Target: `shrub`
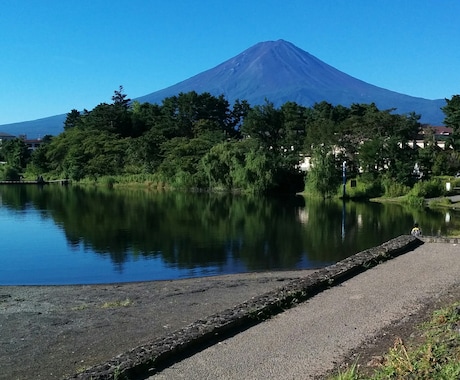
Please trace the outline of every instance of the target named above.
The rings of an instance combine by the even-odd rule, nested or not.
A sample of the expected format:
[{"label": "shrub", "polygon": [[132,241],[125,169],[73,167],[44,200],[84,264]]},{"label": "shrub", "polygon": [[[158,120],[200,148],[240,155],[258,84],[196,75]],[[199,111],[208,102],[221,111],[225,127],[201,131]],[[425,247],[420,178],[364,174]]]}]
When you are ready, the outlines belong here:
[{"label": "shrub", "polygon": [[[355,199],[366,199],[379,197],[383,194],[382,183],[378,180],[369,180],[363,177],[356,179],[356,187],[351,187],[351,181],[348,181],[346,187],[346,193],[347,197]],[[340,185],[340,196],[342,195],[343,189]]]},{"label": "shrub", "polygon": [[417,207],[421,207],[424,206],[425,202],[424,198],[422,197],[410,194],[408,194],[404,201],[411,206]]},{"label": "shrub", "polygon": [[417,182],[412,189],[409,194],[417,197],[428,198],[432,198],[441,196],[445,194],[445,189],[443,185],[439,179],[433,179],[428,181]]},{"label": "shrub", "polygon": [[0,171],[0,180],[9,181],[16,181],[20,180],[20,173],[18,169],[14,167],[7,165],[5,167],[4,165]]},{"label": "shrub", "polygon": [[389,197],[397,197],[405,195],[410,191],[409,187],[404,185],[397,182],[396,183],[394,179],[388,178],[384,178],[382,181],[382,185],[384,189],[384,196]]}]

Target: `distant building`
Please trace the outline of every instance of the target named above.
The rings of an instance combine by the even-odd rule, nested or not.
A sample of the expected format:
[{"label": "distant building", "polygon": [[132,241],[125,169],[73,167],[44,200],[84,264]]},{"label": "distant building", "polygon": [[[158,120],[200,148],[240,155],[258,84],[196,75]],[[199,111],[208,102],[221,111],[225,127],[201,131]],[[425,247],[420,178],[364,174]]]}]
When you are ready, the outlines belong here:
[{"label": "distant building", "polygon": [[[41,138],[33,139],[27,139],[27,135],[19,135],[19,138],[24,141],[24,142],[27,146],[29,150],[33,151],[37,149],[42,143],[43,142]],[[4,142],[13,140],[17,138],[16,136],[7,133],[1,132],[0,133],[0,145]]]},{"label": "distant building", "polygon": [[42,142],[41,138],[33,139],[27,139],[27,135],[20,135],[19,138],[22,139],[27,146],[30,151],[34,151],[35,150],[40,146],[43,141]]},{"label": "distant building", "polygon": [[29,150],[32,151],[36,150],[42,143],[43,141],[39,138],[37,139],[25,139],[23,140],[26,144]]},{"label": "distant building", "polygon": [[7,141],[12,140],[16,138],[16,136],[8,134],[9,133],[0,132],[0,144],[5,141]]},{"label": "distant building", "polygon": [[442,149],[446,149],[446,143],[453,134],[453,129],[445,126],[440,126],[422,125],[421,131],[414,142],[410,142],[409,144],[413,149],[414,144],[420,148],[425,148],[429,144],[434,141],[437,146]]}]

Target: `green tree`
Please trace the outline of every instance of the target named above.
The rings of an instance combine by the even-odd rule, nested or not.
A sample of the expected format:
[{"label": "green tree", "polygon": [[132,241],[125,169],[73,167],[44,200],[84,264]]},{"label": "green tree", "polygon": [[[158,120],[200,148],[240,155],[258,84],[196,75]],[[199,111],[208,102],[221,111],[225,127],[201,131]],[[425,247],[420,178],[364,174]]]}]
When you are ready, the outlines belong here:
[{"label": "green tree", "polygon": [[64,123],[64,130],[68,130],[67,129],[76,127],[79,123],[81,119],[81,115],[79,111],[75,109],[72,109],[67,115],[66,119]]},{"label": "green tree", "polygon": [[49,172],[50,170],[49,162],[47,158],[47,153],[49,145],[53,138],[51,135],[45,135],[42,140],[40,146],[32,152],[29,164],[26,170],[35,176],[45,173]]},{"label": "green tree", "polygon": [[66,131],[52,140],[47,147],[46,154],[51,171],[56,175],[68,177],[74,180],[79,180],[86,177],[90,177],[95,179],[100,176],[119,174],[123,172],[125,155],[127,147],[127,140],[119,138],[118,134],[113,134],[103,130],[101,131],[76,128]]},{"label": "green tree", "polygon": [[338,143],[338,136],[336,133],[338,123],[341,118],[340,112],[341,114],[342,108],[338,109],[331,104],[324,101],[323,102],[314,104],[315,105],[306,112],[306,134],[304,142],[304,149],[305,153],[311,155],[316,146],[323,144],[333,145]]},{"label": "green tree", "polygon": [[460,149],[460,95],[454,95],[450,100],[446,98],[446,105],[441,108],[445,115],[444,124],[448,127],[453,128],[453,142],[452,147],[456,150]]},{"label": "green tree", "polygon": [[260,146],[267,150],[273,150],[277,153],[282,147],[283,119],[280,110],[275,107],[273,103],[266,101],[264,105],[256,106],[249,111],[243,123],[241,130],[244,137],[254,139],[259,142]]},{"label": "green tree", "polygon": [[318,146],[313,150],[312,161],[311,159],[312,166],[310,170],[308,171],[306,179],[306,189],[308,193],[322,197],[323,199],[331,197],[337,193],[337,188],[342,177],[331,149],[325,146]]},{"label": "green tree", "polygon": [[20,169],[24,169],[26,166],[30,157],[30,152],[26,144],[23,139],[19,138],[14,138],[16,139],[6,141],[2,143],[1,148],[1,154],[6,162],[12,167]]},{"label": "green tree", "polygon": [[162,123],[162,127],[165,131],[165,135],[169,138],[178,137],[185,137],[192,138],[196,136],[196,124],[206,120],[218,130],[221,131],[223,138],[234,135],[234,124],[236,120],[235,115],[230,110],[228,101],[222,96],[216,97],[206,92],[201,94],[192,91],[187,93],[181,93],[177,96],[170,97],[163,100],[162,110],[163,116]]},{"label": "green tree", "polygon": [[127,98],[127,95],[123,93],[124,89],[123,90],[123,86],[119,85],[119,90],[115,90],[113,95],[112,97],[113,105],[118,108],[122,109],[126,112],[129,108],[129,104],[131,100],[131,99]]},{"label": "green tree", "polygon": [[153,128],[157,128],[161,121],[161,108],[158,104],[142,103],[142,104],[137,101],[133,101],[131,105],[132,130],[131,137],[137,137],[141,136]]}]

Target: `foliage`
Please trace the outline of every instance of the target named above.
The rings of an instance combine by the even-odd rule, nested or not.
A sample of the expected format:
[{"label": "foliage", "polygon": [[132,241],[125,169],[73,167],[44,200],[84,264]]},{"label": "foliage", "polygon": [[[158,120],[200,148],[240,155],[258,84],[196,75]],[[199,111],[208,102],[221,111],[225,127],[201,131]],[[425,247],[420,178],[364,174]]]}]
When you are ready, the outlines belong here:
[{"label": "foliage", "polygon": [[433,162],[432,171],[433,175],[454,175],[460,171],[460,152],[452,150],[447,150],[445,151],[441,151],[436,154],[433,158]]},{"label": "foliage", "polygon": [[5,141],[1,143],[0,156],[2,160],[7,162],[10,166],[21,169],[25,167],[30,157],[30,153],[27,146],[22,138],[16,138],[14,139]]},{"label": "foliage", "polygon": [[411,194],[408,194],[402,201],[407,204],[411,206],[412,207],[422,208],[425,204],[425,200],[423,197]]},{"label": "foliage", "polygon": [[19,171],[18,168],[8,165],[0,165],[0,180],[5,181],[16,181],[20,180],[21,176]]},{"label": "foliage", "polygon": [[418,197],[427,198],[431,198],[443,196],[445,193],[445,188],[440,180],[436,178],[427,181],[423,181],[417,182],[414,186],[410,191],[409,194]]},{"label": "foliage", "polygon": [[[460,171],[460,154],[455,150],[440,151],[432,134],[425,134],[427,149],[415,149],[411,147],[420,130],[419,116],[413,113],[402,115],[396,114],[393,109],[379,110],[375,104],[353,104],[349,107],[320,102],[308,108],[289,101],[277,108],[269,99],[263,104],[252,107],[244,100],[235,101],[232,108],[224,97],[192,91],[165,98],[161,105],[131,102],[121,87],[113,93],[111,104],[101,103],[92,110],[71,110],[67,115],[63,133],[47,141],[29,157],[19,141],[4,146],[0,152],[10,163],[31,175],[65,176],[77,181],[87,178],[93,181],[105,176],[155,175],[157,182],[174,187],[195,187],[231,191],[266,192],[279,191],[300,192],[306,184],[309,193],[325,197],[334,196],[340,179],[341,163],[346,161],[348,178],[371,178],[368,185],[350,191],[357,197],[380,195],[382,187],[386,196],[404,195],[414,185],[416,178],[413,174],[414,164],[418,164],[426,177],[442,174],[453,175]],[[448,123],[456,129],[459,96],[454,96],[444,109]],[[310,156],[314,164],[305,179],[299,168],[300,157]]]},{"label": "foliage", "polygon": [[383,178],[382,179],[382,183],[384,190],[384,196],[387,197],[397,197],[402,196],[408,193],[410,189],[409,187],[403,184],[394,181],[391,177],[387,176]]},{"label": "foliage", "polygon": [[445,115],[444,124],[448,127],[452,128],[453,130],[452,146],[457,151],[460,147],[460,95],[455,95],[450,99],[446,99],[446,105],[442,109]]},{"label": "foliage", "polygon": [[306,189],[308,194],[319,196],[323,198],[329,198],[337,192],[337,187],[339,184],[342,177],[340,172],[337,168],[334,156],[330,150],[324,146],[314,148],[312,159],[312,168],[308,173],[306,179]]},{"label": "foliage", "polygon": [[[355,186],[351,188],[351,180],[348,181],[346,185],[346,197],[353,199],[367,199],[379,197],[383,195],[383,190],[380,181],[370,178],[366,176],[360,176],[354,179]],[[338,196],[343,194],[341,187]]]},{"label": "foliage", "polygon": [[231,190],[238,190],[253,193],[260,193],[269,191],[273,185],[276,168],[273,164],[274,160],[270,158],[269,153],[258,147],[256,143],[251,139],[246,139],[241,141],[227,142],[214,146],[203,158],[201,161],[202,170],[206,175],[208,187],[212,189]]}]

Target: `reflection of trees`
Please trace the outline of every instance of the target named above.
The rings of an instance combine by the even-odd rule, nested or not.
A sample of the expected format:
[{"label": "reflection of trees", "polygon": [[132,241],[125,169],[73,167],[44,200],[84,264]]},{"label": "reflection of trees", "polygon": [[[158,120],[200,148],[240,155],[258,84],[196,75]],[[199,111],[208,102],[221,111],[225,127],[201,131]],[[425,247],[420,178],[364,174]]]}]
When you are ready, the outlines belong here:
[{"label": "reflection of trees", "polygon": [[[332,200],[326,201],[306,198],[306,208],[302,211],[309,216],[303,215],[304,223],[303,243],[309,259],[320,263],[329,262],[335,262],[350,255],[380,244],[399,235],[409,233],[415,219],[423,226],[427,226],[425,234],[440,230],[445,234],[447,232],[442,213],[427,209],[414,209],[395,204],[383,204],[368,202],[346,202],[345,206],[341,200]],[[345,216],[344,220],[345,226],[345,235],[342,237],[342,224],[343,213]]]},{"label": "reflection of trees", "polygon": [[[41,188],[34,186],[0,186],[0,194],[4,206],[22,210],[33,205],[45,217],[52,217],[57,225],[62,228],[71,246],[87,248],[103,256],[107,255],[120,271],[127,260],[139,258],[160,257],[168,264],[182,268],[191,268],[205,266],[225,267],[230,262],[241,261],[250,270],[293,268],[306,257],[308,261],[321,265],[327,262],[335,262],[351,254],[376,245],[393,237],[409,231],[414,220],[418,221],[426,231],[443,228],[443,214],[427,210],[412,210],[400,206],[349,202],[345,203],[345,235],[342,236],[343,203],[339,201],[323,201],[293,197],[277,199],[221,194],[197,194],[170,192],[163,193],[140,190],[113,190],[97,188],[63,187],[56,185],[49,185]],[[301,224],[298,214],[304,214]]]},{"label": "reflection of trees", "polygon": [[141,190],[126,190],[120,191],[97,188],[46,186],[39,190],[36,186],[24,187],[9,187],[3,197],[16,207],[24,207],[29,202],[52,217],[57,225],[61,226],[71,246],[88,248],[101,255],[110,255],[112,261],[118,265],[133,257],[152,257],[160,255],[167,263],[184,268],[213,265],[224,266],[230,259],[243,261],[249,269],[276,268],[289,268],[299,261],[302,251],[299,225],[295,223],[295,210],[291,201],[220,194],[160,193]]}]

